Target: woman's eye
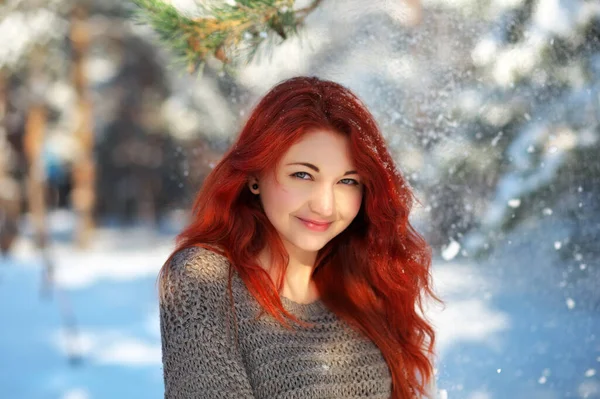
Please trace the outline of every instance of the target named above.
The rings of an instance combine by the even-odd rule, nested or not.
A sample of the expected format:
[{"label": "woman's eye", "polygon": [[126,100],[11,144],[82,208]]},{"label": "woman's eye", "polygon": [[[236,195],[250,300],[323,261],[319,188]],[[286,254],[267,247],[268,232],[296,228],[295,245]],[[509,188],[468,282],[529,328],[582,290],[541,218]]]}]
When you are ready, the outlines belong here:
[{"label": "woman's eye", "polygon": [[302,175],[311,176],[308,173],[304,172],[297,172],[291,175],[297,177],[298,177],[303,180],[307,180],[305,179],[300,176],[297,175]]},{"label": "woman's eye", "polygon": [[342,181],[348,181],[352,183],[345,183],[343,184],[352,185],[359,185],[359,183],[354,179],[342,179]]}]

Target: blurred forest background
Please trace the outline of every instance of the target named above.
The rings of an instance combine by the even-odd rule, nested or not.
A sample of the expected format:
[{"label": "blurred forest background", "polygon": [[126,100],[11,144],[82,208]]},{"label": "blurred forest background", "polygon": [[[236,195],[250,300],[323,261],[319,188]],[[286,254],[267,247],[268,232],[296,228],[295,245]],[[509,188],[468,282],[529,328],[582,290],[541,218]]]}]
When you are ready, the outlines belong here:
[{"label": "blurred forest background", "polygon": [[[202,66],[176,40],[160,41],[171,28],[169,14],[152,7],[155,1],[76,0],[5,0],[0,5],[0,249],[0,299],[15,303],[6,281],[27,281],[8,273],[21,264],[22,253],[41,254],[42,261],[29,261],[28,265],[40,265],[46,284],[61,284],[60,269],[73,253],[81,254],[76,268],[86,268],[85,253],[111,253],[105,237],[121,243],[120,250],[144,251],[145,237],[128,246],[132,229],[149,231],[169,241],[185,222],[191,201],[206,175],[235,138],[255,102],[276,83],[294,75],[313,75],[339,82],[354,91],[373,112],[399,166],[415,190],[420,203],[412,218],[434,249],[436,274],[452,315],[477,314],[462,324],[483,327],[457,333],[456,319],[439,318],[444,351],[439,378],[448,398],[533,398],[600,397],[598,323],[600,311],[600,111],[600,3],[596,0],[381,0],[265,1],[278,9],[279,22],[246,31],[233,49],[249,48],[254,57],[243,62],[224,47],[209,46]],[[485,329],[500,319],[496,333],[510,337],[510,314],[524,323],[503,346],[496,339],[490,354],[451,344],[458,335],[461,345],[476,336],[490,337],[493,332]],[[491,297],[504,316],[495,318],[474,308],[452,308],[452,300],[461,291],[489,306]],[[13,377],[0,377],[11,389],[8,397],[66,397],[31,388]],[[196,1],[170,1],[180,15],[193,19],[203,15]],[[122,397],[92,388],[71,391],[70,397]],[[62,298],[62,320],[73,320],[77,304]],[[152,391],[145,397],[161,397],[155,352]],[[0,314],[19,321],[26,310],[8,310],[3,303]],[[512,379],[497,380],[505,364],[514,365]],[[7,349],[22,330],[17,326],[5,335]],[[153,259],[150,274],[158,270],[168,247]],[[10,368],[10,357],[2,357],[0,371]],[[138,5],[146,6],[146,18],[140,17]],[[81,313],[89,313],[95,306],[92,300]],[[538,303],[550,304],[551,310],[540,311]],[[236,1],[210,2],[235,7]],[[290,17],[304,13],[297,26]],[[149,290],[153,281],[146,278],[143,284]],[[19,358],[18,344],[10,353]],[[554,331],[542,339],[544,328]]]}]

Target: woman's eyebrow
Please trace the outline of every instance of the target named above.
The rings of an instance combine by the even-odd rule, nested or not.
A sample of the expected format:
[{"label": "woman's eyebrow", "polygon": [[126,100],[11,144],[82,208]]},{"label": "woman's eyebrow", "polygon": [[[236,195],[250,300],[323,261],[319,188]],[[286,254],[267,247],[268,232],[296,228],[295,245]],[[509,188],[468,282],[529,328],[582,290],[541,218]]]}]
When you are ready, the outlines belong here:
[{"label": "woman's eyebrow", "polygon": [[[319,168],[316,166],[310,163],[306,162],[292,162],[285,165],[302,165],[312,169],[317,172],[320,172]],[[344,173],[344,176],[354,174],[358,174],[358,172],[354,170],[351,170]]]}]

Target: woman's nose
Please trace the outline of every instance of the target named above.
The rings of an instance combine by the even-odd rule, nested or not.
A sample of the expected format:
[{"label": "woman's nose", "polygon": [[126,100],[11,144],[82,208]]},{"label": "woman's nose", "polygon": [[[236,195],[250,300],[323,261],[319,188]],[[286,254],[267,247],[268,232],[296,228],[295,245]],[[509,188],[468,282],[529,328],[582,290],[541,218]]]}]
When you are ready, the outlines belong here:
[{"label": "woman's nose", "polygon": [[322,217],[329,217],[333,214],[335,201],[335,197],[334,192],[332,188],[322,185],[313,191],[313,195],[310,202],[310,209],[314,212]]}]

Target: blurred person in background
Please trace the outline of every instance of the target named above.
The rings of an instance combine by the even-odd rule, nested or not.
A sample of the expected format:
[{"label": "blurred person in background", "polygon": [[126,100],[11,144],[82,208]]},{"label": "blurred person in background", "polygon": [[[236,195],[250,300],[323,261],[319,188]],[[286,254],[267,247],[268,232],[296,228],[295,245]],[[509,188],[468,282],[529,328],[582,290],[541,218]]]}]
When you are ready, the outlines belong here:
[{"label": "blurred person in background", "polygon": [[426,295],[439,300],[431,288],[431,256],[429,246],[408,221],[414,198],[411,189],[395,166],[374,118],[357,96],[340,84],[313,77],[295,77],[279,83],[266,94],[251,113],[235,143],[207,177],[195,200],[191,222],[178,236],[176,247],[161,269],[159,278],[162,357],[166,398],[318,398],[435,398],[434,353],[435,331],[422,312]]}]

